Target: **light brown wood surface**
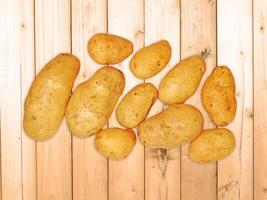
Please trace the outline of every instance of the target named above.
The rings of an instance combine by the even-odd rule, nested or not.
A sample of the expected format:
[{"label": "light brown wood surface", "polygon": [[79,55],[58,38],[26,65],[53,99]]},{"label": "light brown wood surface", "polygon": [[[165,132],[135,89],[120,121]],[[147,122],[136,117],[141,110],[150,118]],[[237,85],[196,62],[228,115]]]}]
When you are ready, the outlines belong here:
[{"label": "light brown wood surface", "polygon": [[[261,0],[129,0],[0,0],[0,72],[1,94],[0,99],[1,143],[0,199],[6,200],[178,200],[267,200],[267,139],[266,132],[267,108],[266,83],[267,1]],[[157,75],[145,81],[152,83],[157,87],[164,74],[182,59],[193,54],[206,54],[207,68],[197,92],[186,102],[193,104],[202,111],[205,121],[205,128],[215,127],[202,106],[200,99],[201,86],[216,65],[228,65],[233,72],[236,84],[236,96],[238,104],[236,118],[227,128],[231,129],[234,133],[237,145],[233,154],[221,161],[206,165],[195,164],[187,156],[187,145],[170,150],[153,150],[145,147],[138,141],[131,155],[123,161],[108,160],[97,152],[94,147],[94,136],[80,139],[71,135],[64,121],[57,133],[52,139],[44,142],[34,142],[25,135],[22,125],[24,101],[31,83],[35,76],[49,60],[59,53],[66,52],[75,54],[81,60],[81,68],[73,89],[80,83],[88,80],[101,65],[95,63],[88,55],[86,46],[90,36],[100,32],[107,32],[125,37],[133,42],[135,52],[142,47],[161,39],[167,39],[172,47],[172,57],[166,68]],[[129,70],[129,62],[133,54],[123,62],[113,66],[124,72],[126,85],[122,98],[134,86],[144,81],[136,78]],[[164,105],[158,100],[152,108],[149,117],[164,109]],[[120,127],[113,113],[106,127]]]}]

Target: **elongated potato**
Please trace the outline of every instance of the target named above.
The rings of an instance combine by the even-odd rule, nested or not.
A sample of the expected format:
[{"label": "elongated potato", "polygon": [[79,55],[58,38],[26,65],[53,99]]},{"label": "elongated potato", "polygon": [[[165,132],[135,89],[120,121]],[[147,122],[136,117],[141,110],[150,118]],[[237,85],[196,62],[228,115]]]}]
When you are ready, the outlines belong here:
[{"label": "elongated potato", "polygon": [[192,96],[196,90],[205,71],[206,65],[204,59],[200,56],[190,56],[179,63],[172,68],[165,76],[160,83],[159,90],[159,99],[166,104],[170,105],[182,103]]},{"label": "elongated potato", "polygon": [[124,88],[125,82],[124,76],[121,71],[115,68],[111,67],[102,67],[87,81],[79,85],[75,90],[69,101],[66,112],[66,117],[68,126],[71,132],[75,135],[79,137],[84,137],[89,136],[97,132],[102,129],[107,122],[119,98],[122,93]]},{"label": "elongated potato", "polygon": [[30,89],[25,101],[24,112],[24,119],[23,123],[26,134],[31,138],[35,140],[45,140],[51,138],[55,133],[59,127],[63,119],[65,111],[75,79],[79,71],[80,65],[79,59],[70,54],[60,54],[58,55],[45,65],[45,66],[39,73],[33,82]]},{"label": "elongated potato", "polygon": [[223,128],[219,128],[217,129],[211,129],[203,130],[201,134],[193,141],[190,143],[189,150],[189,157],[194,161],[201,163],[205,163],[212,162],[223,159],[224,158],[230,154],[234,150],[235,146],[235,139],[232,132],[230,130]]},{"label": "elongated potato", "polygon": [[131,152],[133,148],[136,143],[136,137],[134,132],[130,129],[110,128],[109,128],[96,133],[95,142],[95,146],[98,152],[99,151],[104,156],[114,160],[121,160],[127,157]]},{"label": "elongated potato", "polygon": [[201,95],[202,103],[209,115],[214,124],[220,126],[226,126],[234,120],[236,112],[236,107],[237,105],[235,95],[235,85],[234,78],[229,68],[225,66],[217,66],[213,71],[204,84]]},{"label": "elongated potato", "polygon": [[117,108],[116,112],[116,116],[119,123],[123,126],[127,128],[133,128],[135,127],[141,122],[145,119],[150,109],[156,100],[157,98],[157,89],[150,83],[144,83],[138,85],[128,92],[124,97]]},{"label": "elongated potato", "polygon": [[138,127],[138,132],[141,143],[151,148],[161,148],[166,149],[173,148],[191,141],[198,136],[202,129],[203,125],[203,118],[201,112],[193,106],[185,104],[178,104],[173,106],[169,107],[158,114],[142,122]]},{"label": "elongated potato", "polygon": [[135,76],[141,79],[146,79],[151,77],[155,75],[161,71],[168,63],[170,59],[171,55],[171,48],[167,40],[162,40],[157,42],[143,48],[136,52],[136,53],[133,57],[130,63],[130,69]]},{"label": "elongated potato", "polygon": [[130,55],[133,51],[133,44],[128,40],[124,38],[115,35],[102,33],[100,33],[95,35],[89,40],[87,48],[89,54],[94,61],[100,64],[116,64],[121,62]]}]

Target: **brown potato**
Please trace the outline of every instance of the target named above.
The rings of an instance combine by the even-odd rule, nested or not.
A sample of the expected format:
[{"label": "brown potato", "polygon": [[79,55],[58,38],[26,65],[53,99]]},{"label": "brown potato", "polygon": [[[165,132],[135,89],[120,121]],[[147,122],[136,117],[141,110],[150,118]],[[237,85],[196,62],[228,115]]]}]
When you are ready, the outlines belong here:
[{"label": "brown potato", "polygon": [[130,63],[130,69],[135,76],[141,79],[146,79],[151,77],[155,75],[161,71],[168,63],[170,59],[171,55],[171,48],[167,40],[162,40],[157,42],[143,48],[136,52],[136,53],[133,57]]},{"label": "brown potato", "polygon": [[235,118],[236,110],[237,105],[235,95],[235,83],[234,78],[229,68],[225,66],[217,66],[213,71],[204,84],[201,95],[202,103],[209,115],[214,124],[220,126],[225,126],[232,122]]},{"label": "brown potato", "polygon": [[68,126],[71,132],[77,136],[82,137],[89,136],[97,132],[102,129],[107,122],[118,100],[124,89],[125,81],[123,73],[119,70],[115,68],[111,67],[102,67],[87,81],[79,85],[75,90],[69,101],[66,112],[66,117]]},{"label": "brown potato", "polygon": [[116,116],[119,123],[123,126],[127,128],[133,128],[137,126],[137,125],[145,119],[150,109],[156,100],[157,98],[157,89],[150,83],[144,83],[138,85],[128,92],[124,97],[118,106],[116,110]]},{"label": "brown potato", "polygon": [[184,102],[195,93],[196,90],[205,71],[206,67],[205,60],[200,56],[190,56],[179,63],[172,68],[165,76],[160,83],[159,90],[159,99],[166,104],[170,105],[182,103]]},{"label": "brown potato", "polygon": [[201,134],[193,141],[191,143],[189,147],[189,156],[192,160],[200,163],[204,163],[213,162],[219,160],[220,160],[231,154],[235,147],[235,139],[232,132],[230,130],[223,128],[220,128],[216,129],[211,129],[203,130]]},{"label": "brown potato", "polygon": [[178,104],[173,106],[169,107],[158,114],[142,122],[138,127],[138,132],[141,143],[151,148],[161,148],[166,149],[173,148],[191,141],[198,136],[202,129],[203,125],[203,118],[201,112],[193,106],[185,104]]},{"label": "brown potato", "polygon": [[23,123],[26,134],[31,138],[35,140],[45,140],[51,138],[55,134],[59,127],[63,119],[65,111],[75,79],[79,71],[80,65],[78,58],[70,54],[65,53],[58,55],[45,65],[43,69],[39,73],[33,82],[30,89],[25,101],[24,112],[24,118]]},{"label": "brown potato", "polygon": [[136,137],[134,132],[130,129],[110,128],[109,128],[96,133],[95,142],[95,144],[96,150],[100,152],[104,156],[114,160],[121,160],[127,157],[131,152],[133,148],[136,143]]},{"label": "brown potato", "polygon": [[87,48],[89,54],[94,61],[100,64],[116,64],[121,62],[129,56],[133,51],[133,44],[128,40],[124,38],[115,35],[102,33],[100,33],[95,35],[89,40]]}]

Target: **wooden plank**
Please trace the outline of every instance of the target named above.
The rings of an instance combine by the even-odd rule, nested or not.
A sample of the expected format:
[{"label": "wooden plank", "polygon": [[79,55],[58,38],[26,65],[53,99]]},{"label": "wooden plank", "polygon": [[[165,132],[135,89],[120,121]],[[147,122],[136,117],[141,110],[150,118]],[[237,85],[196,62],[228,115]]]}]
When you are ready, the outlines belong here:
[{"label": "wooden plank", "polygon": [[[20,24],[21,41],[20,45],[21,79],[21,89],[22,101],[21,105],[22,113],[23,118],[24,102],[32,81],[35,76],[35,52],[34,29],[34,1],[30,0],[19,0],[21,17]],[[36,156],[36,142],[27,137],[22,127],[22,179],[23,199],[32,200],[36,200]]]},{"label": "wooden plank", "polygon": [[[93,200],[95,199],[108,200],[108,187],[107,183],[108,179],[107,174],[107,159],[98,153],[96,151],[94,145],[94,137],[90,137],[81,139],[73,136],[73,188],[73,200]],[[107,0],[72,0],[72,53],[79,57],[81,64],[80,72],[76,81],[75,85],[88,79],[96,70],[102,66],[95,63],[89,56],[87,52],[87,42],[92,35],[101,32],[107,32]]]},{"label": "wooden plank", "polygon": [[[63,122],[60,128],[55,136],[49,140],[44,142],[37,142],[37,196],[38,200],[47,199],[67,200],[72,199],[72,186],[71,179],[72,181],[71,168],[71,136],[65,122]],[[38,73],[45,64],[59,53],[64,52],[70,52],[71,43],[70,26],[70,0],[60,0],[56,1],[50,0],[44,1],[40,0],[36,0],[35,3],[36,49],[36,73]]]},{"label": "wooden plank", "polygon": [[254,6],[253,4],[254,12],[254,76],[254,200],[267,198],[267,159],[267,153],[266,149],[267,143],[267,128],[266,124],[267,118],[267,72],[266,59],[267,51],[266,47],[267,39],[267,34],[266,30],[267,26],[267,2],[264,0],[254,0]]},{"label": "wooden plank", "polygon": [[[109,200],[125,199],[129,200],[144,199],[144,146],[137,141],[137,143],[132,152],[131,155],[122,161],[115,161],[109,160]],[[133,42],[135,51],[142,47],[144,43],[144,4],[143,0],[127,0],[123,1],[117,0],[108,0],[108,32],[112,34],[116,34],[126,38]],[[126,80],[126,84],[123,96],[133,87],[143,81],[134,77],[129,68],[130,57],[115,67],[119,68],[124,73]],[[109,121],[109,127],[120,127],[115,116],[115,112],[114,112]]]},{"label": "wooden plank", "polygon": [[1,122],[1,189],[1,196],[3,200],[15,199],[17,200],[22,199],[22,164],[21,166],[22,157],[21,126],[22,128],[21,117],[21,88],[20,83],[21,81],[20,72],[20,11],[19,4],[17,0],[12,0],[8,1],[0,1],[1,24],[0,39],[1,48],[0,52],[1,80],[1,94],[0,98],[1,106],[0,110]]},{"label": "wooden plank", "polygon": [[[181,4],[181,57],[182,59],[195,54],[200,55],[205,52],[210,54],[206,60],[206,71],[196,92],[186,103],[192,104],[202,111],[204,119],[204,127],[209,128],[214,127],[206,113],[202,105],[200,97],[201,89],[204,82],[207,77],[215,66],[216,64],[216,1],[212,0],[194,0],[190,1],[182,0]],[[203,199],[216,200],[216,163],[204,165],[198,164],[190,160],[187,155],[188,153],[188,145],[182,146],[181,169],[181,199],[185,199],[196,200]]]},{"label": "wooden plank", "polygon": [[[146,81],[153,83],[157,88],[163,76],[180,60],[180,4],[178,0],[145,0],[145,46],[162,39],[167,39],[172,47],[172,56],[170,62],[162,72]],[[176,200],[180,199],[180,148],[176,148],[168,151],[162,150],[153,150],[146,147],[145,154],[145,199],[148,200],[166,199],[171,200]],[[151,109],[150,116],[160,112],[163,108],[163,104],[158,100]]]},{"label": "wooden plank", "polygon": [[240,199],[249,200],[253,199],[253,118],[252,120],[253,115],[252,111],[253,107],[253,99],[252,95],[253,89],[252,76],[253,78],[252,55],[252,1],[248,0],[238,0],[236,1],[227,0],[223,1],[218,1],[218,19],[217,23],[218,31],[218,65],[228,65],[231,69],[235,78],[237,95],[237,111],[235,121],[227,127],[234,132],[236,140],[236,148],[232,155],[225,159],[218,162],[218,200],[231,200]]}]

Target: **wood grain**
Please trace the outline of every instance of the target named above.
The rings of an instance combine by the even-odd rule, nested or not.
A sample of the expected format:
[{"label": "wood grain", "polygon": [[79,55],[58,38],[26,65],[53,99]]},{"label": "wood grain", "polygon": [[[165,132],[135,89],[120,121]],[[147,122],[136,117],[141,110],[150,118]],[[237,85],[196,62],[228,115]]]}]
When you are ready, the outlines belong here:
[{"label": "wood grain", "polygon": [[[30,0],[19,0],[20,10],[20,46],[20,55],[21,77],[21,104],[22,116],[23,118],[24,105],[24,101],[30,87],[31,83],[35,76],[35,39],[34,11],[34,1]],[[36,142],[27,137],[22,127],[22,179],[23,199],[32,200],[36,200],[36,195],[37,185],[36,180],[37,176],[36,171]]]},{"label": "wood grain", "polygon": [[237,96],[237,111],[235,119],[228,127],[234,133],[236,140],[236,146],[235,150],[230,156],[223,160],[218,162],[218,200],[231,200],[240,199],[249,200],[253,199],[253,126],[252,111],[253,99],[252,94],[253,88],[252,75],[253,71],[252,64],[252,3],[250,0],[240,1],[242,0],[235,1],[227,0],[218,2],[218,33],[218,65],[227,65],[232,71],[235,79]]},{"label": "wood grain", "polygon": [[267,118],[267,65],[266,61],[267,49],[265,44],[267,43],[267,34],[266,30],[267,26],[267,2],[264,0],[255,0],[253,6],[254,10],[253,14],[254,14],[254,64],[254,199],[267,199],[267,159],[267,153],[266,149],[267,143],[267,128],[266,124]]},{"label": "wood grain", "polygon": [[[73,137],[73,178],[73,200],[93,200],[95,199],[108,200],[108,194],[107,159],[95,151],[94,142],[94,136],[86,138],[80,139],[74,136]],[[76,80],[75,85],[85,81],[98,69],[102,66],[95,63],[89,56],[87,50],[87,43],[90,37],[95,34],[101,32],[107,32],[107,0],[72,0],[72,53],[80,58],[81,64],[80,72]]]},{"label": "wood grain", "polygon": [[[210,119],[204,109],[201,102],[200,94],[202,86],[207,77],[215,66],[216,64],[216,1],[204,0],[193,0],[189,1],[183,0],[181,2],[181,58],[183,59],[191,55],[198,54],[196,55],[206,54],[207,58],[205,60],[207,65],[206,67],[206,71],[196,92],[186,103],[192,104],[202,111],[204,119],[204,128],[210,128],[214,127]],[[203,165],[195,163],[188,158],[188,146],[186,145],[182,147],[181,168],[181,195],[182,199],[198,200],[203,199],[215,200],[216,198],[217,187],[216,182],[216,163]]]},{"label": "wood grain", "polygon": [[[125,199],[130,200],[140,199],[140,200],[144,199],[144,146],[137,141],[137,143],[129,157],[121,161],[115,161],[109,160],[109,200]],[[116,34],[126,38],[133,42],[135,51],[142,47],[144,43],[144,4],[143,0],[127,0],[123,1],[117,0],[108,0],[108,32],[111,34]],[[120,99],[132,88],[143,81],[138,79],[130,72],[129,65],[131,56],[116,66],[119,69],[125,74],[126,82],[124,93]],[[115,116],[115,112],[114,112],[109,121],[109,127],[120,127]]]},{"label": "wood grain", "polygon": [[[60,128],[55,136],[49,140],[44,142],[37,142],[37,196],[38,200],[45,200],[49,199],[62,200],[68,200],[72,198],[71,154],[71,136],[65,122],[63,122]],[[45,64],[59,53],[64,52],[70,52],[71,43],[70,20],[70,0],[60,0],[56,1],[50,0],[44,1],[40,0],[36,0],[35,3],[36,49],[36,73],[38,73]]]},{"label": "wood grain", "polygon": [[22,126],[21,113],[21,89],[20,82],[21,84],[20,67],[20,11],[19,2],[16,0],[11,0],[9,1],[1,1],[0,5],[1,21],[0,41],[1,47],[0,53],[1,75],[1,94],[0,98],[1,106],[0,110],[1,122],[1,196],[3,200],[15,199],[18,200],[22,199],[22,143],[21,136],[22,132],[21,130]]},{"label": "wood grain", "polygon": [[[167,39],[172,47],[172,56],[170,62],[162,72],[146,81],[153,83],[157,88],[163,76],[180,60],[180,5],[179,0],[145,0],[145,46],[162,39]],[[162,150],[153,150],[146,147],[145,154],[145,199],[150,200],[166,199],[171,200],[175,200],[180,199],[180,148],[176,148],[168,151]],[[149,115],[150,116],[160,112],[163,108],[164,105],[158,100],[153,106]]]}]

